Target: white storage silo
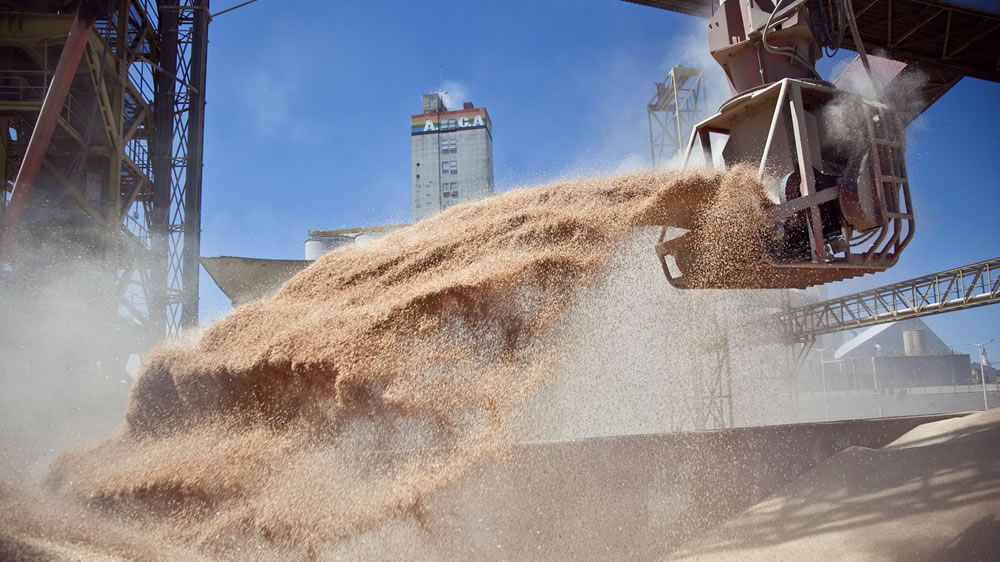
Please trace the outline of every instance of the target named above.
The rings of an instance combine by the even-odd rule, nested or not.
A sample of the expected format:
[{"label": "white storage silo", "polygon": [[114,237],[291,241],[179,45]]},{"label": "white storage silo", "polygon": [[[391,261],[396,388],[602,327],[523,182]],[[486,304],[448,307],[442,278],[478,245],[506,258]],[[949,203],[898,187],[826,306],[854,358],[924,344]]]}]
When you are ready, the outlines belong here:
[{"label": "white storage silo", "polygon": [[335,234],[320,232],[312,232],[305,241],[305,259],[312,261],[317,259],[329,251],[354,243],[354,237],[341,234]]}]

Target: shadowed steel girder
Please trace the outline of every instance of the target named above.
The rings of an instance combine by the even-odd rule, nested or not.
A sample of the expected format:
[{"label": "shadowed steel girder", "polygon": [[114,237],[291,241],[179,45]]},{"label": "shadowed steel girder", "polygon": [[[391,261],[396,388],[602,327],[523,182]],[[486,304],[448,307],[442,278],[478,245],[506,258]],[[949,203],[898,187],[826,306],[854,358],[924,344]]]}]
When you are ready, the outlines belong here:
[{"label": "shadowed steel girder", "polygon": [[[867,52],[910,63],[928,64],[969,76],[1000,83],[1000,5],[994,0],[852,0],[860,37]],[[719,0],[623,0],[631,3],[640,4],[699,17],[710,17]],[[844,39],[844,48],[857,50],[849,33]]]},{"label": "shadowed steel girder", "polygon": [[693,16],[708,18],[712,15],[719,4],[721,0],[623,0],[627,2],[658,8]]},{"label": "shadowed steel girder", "polygon": [[157,313],[155,331],[173,336],[197,325],[199,297],[198,288],[202,186],[202,170],[209,0],[160,0],[160,42],[162,53],[157,83],[156,154],[153,162],[155,190],[160,211],[152,222],[152,251],[156,258],[155,285],[152,292]]},{"label": "shadowed steel girder", "polygon": [[889,322],[993,304],[1000,302],[1000,257],[992,259],[825,301],[782,311],[781,318],[787,337],[792,341],[807,341],[818,335],[850,329],[862,328]]}]

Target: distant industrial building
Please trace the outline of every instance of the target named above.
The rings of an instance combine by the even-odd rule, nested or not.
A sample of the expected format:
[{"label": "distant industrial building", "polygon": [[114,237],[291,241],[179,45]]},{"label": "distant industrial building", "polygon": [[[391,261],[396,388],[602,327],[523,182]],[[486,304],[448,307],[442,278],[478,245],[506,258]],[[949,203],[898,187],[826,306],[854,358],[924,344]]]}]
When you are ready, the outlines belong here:
[{"label": "distant industrial building", "polygon": [[871,326],[837,347],[815,348],[801,374],[796,392],[798,405],[795,421],[823,421],[894,416],[903,416],[965,411],[994,407],[1000,404],[1000,387],[986,368],[987,385],[980,384],[978,365],[971,366],[969,354],[957,353],[947,345],[918,317]]},{"label": "distant industrial building", "polygon": [[825,389],[833,391],[842,390],[850,391],[869,390],[878,391],[903,388],[962,385],[970,382],[970,355],[954,352],[921,319],[908,319],[870,327],[840,346],[832,355],[824,360],[823,376]]},{"label": "distant industrial building", "polygon": [[439,93],[423,94],[423,113],[411,115],[411,139],[412,157],[411,170],[413,217],[416,222],[457,204],[482,199],[494,193],[492,125],[486,108],[475,108],[471,102],[465,102],[462,109],[449,111]]}]

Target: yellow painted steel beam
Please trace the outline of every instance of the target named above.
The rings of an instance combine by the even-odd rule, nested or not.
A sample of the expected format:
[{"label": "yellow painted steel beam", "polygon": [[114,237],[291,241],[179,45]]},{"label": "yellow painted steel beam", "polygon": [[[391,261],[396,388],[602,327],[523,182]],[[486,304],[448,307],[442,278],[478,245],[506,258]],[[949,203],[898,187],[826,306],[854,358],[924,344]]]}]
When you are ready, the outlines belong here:
[{"label": "yellow painted steel beam", "polygon": [[0,112],[36,112],[40,111],[41,105],[41,100],[37,101],[0,101]]},{"label": "yellow painted steel beam", "polygon": [[150,117],[151,113],[146,105],[142,104],[140,111],[128,125],[122,139],[123,146],[131,141],[138,130],[139,126],[145,122]]},{"label": "yellow painted steel beam", "polygon": [[122,155],[122,162],[123,166],[129,168],[130,173],[135,176],[140,177],[144,181],[151,183],[151,181],[148,177],[136,163],[130,158],[126,155]]},{"label": "yellow painted steel beam", "polygon": [[[65,117],[66,113],[72,114],[74,105],[80,105],[75,100],[71,92],[68,96],[61,115],[59,119],[59,126],[80,144],[84,144],[83,136]],[[21,45],[20,48],[38,65],[40,70],[36,71],[26,71],[30,73],[42,72],[47,73],[51,71],[47,67],[47,61],[45,55],[37,49],[37,45]],[[41,103],[41,99],[36,101],[24,102],[3,102],[6,103],[29,103],[38,104],[34,107],[25,106],[21,111],[32,111],[36,112],[40,110]],[[40,93],[43,97],[44,92]]]},{"label": "yellow painted steel beam", "polygon": [[109,144],[120,153],[122,147],[121,139],[119,135],[120,129],[117,125],[117,120],[107,83],[100,74],[102,70],[94,52],[94,47],[88,43],[88,47],[85,52],[85,63],[88,69],[91,84],[96,94],[96,99],[101,116],[104,130]]},{"label": "yellow painted steel beam", "polygon": [[84,144],[84,140],[82,134],[75,129],[64,117],[60,116],[58,123],[63,130],[67,133],[75,140],[82,145]]},{"label": "yellow painted steel beam", "polygon": [[144,189],[151,189],[152,185],[146,176],[141,176],[139,181],[134,188],[125,201],[125,203],[120,210],[120,219],[121,221],[125,220],[128,211],[136,200],[138,196]]},{"label": "yellow painted steel beam", "polygon": [[26,44],[40,45],[45,44],[57,44],[65,41],[73,21],[73,15],[9,13],[0,14],[0,46],[10,45],[15,46]]},{"label": "yellow painted steel beam", "polygon": [[[33,58],[39,67],[48,70],[45,58],[37,48],[46,45],[65,43],[73,17],[47,14],[0,14],[0,47],[5,46],[17,47],[22,49]],[[141,96],[128,79],[127,74],[123,68],[128,66],[110,49],[106,49],[100,34],[95,29],[88,37],[88,50],[95,68],[100,68],[103,59],[103,70],[113,76],[116,81],[124,85],[135,100],[142,102]],[[81,68],[78,72],[86,71]]]},{"label": "yellow painted steel beam", "polygon": [[[134,58],[126,59],[105,46],[102,38],[94,32],[89,39],[88,44],[88,50],[93,62],[94,66],[99,68],[103,58],[104,68],[104,72],[110,74],[114,79],[123,84],[134,94],[137,101],[141,101],[141,97],[138,92],[132,85],[127,75],[127,67],[139,58]],[[123,55],[128,53],[121,52]]]},{"label": "yellow painted steel beam", "polygon": [[118,225],[118,230],[121,236],[117,238],[118,242],[129,246],[130,252],[132,252],[136,255],[147,256],[150,252],[149,248],[124,224]]}]

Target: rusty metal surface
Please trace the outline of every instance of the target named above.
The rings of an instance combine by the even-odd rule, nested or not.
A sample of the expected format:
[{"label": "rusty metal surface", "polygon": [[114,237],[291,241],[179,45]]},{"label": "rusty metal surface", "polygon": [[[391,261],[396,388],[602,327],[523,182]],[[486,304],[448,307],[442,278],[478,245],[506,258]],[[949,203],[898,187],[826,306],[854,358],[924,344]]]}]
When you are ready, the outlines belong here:
[{"label": "rusty metal surface", "polygon": [[[953,0],[946,2],[938,0],[854,0],[853,5],[862,42],[868,52],[876,52],[904,62],[920,62],[964,75],[996,82],[1000,80],[1000,4],[990,0]],[[629,2],[706,18],[711,16],[713,0],[623,0]],[[844,48],[857,50],[849,34],[844,39]]]},{"label": "rusty metal surface", "polygon": [[[689,215],[685,221],[670,222],[676,218],[667,214],[655,250],[667,280],[676,288],[800,288],[846,279],[891,268],[914,235],[914,217],[903,155],[906,141],[894,112],[882,105],[858,97],[850,98],[866,148],[868,167],[858,164],[858,188],[854,191],[838,186],[822,186],[813,171],[819,168],[813,162],[827,157],[806,148],[817,145],[815,132],[808,131],[807,111],[815,115],[836,96],[836,89],[812,82],[787,78],[728,101],[715,116],[697,125],[695,129],[707,155],[713,153],[709,132],[717,132],[730,136],[727,152],[735,139],[768,139],[762,148],[757,140],[723,154],[727,164],[759,162],[758,179],[769,177],[775,184],[783,180],[772,171],[794,169],[802,182],[784,202],[768,208],[767,227],[782,234],[760,251],[759,259],[707,266],[699,254],[705,246],[704,226],[689,222],[710,199],[711,193],[678,194],[679,208]],[[866,206],[860,185],[868,186],[867,196],[876,212],[870,216],[849,210]],[[773,150],[773,139],[788,137],[795,145]],[[685,228],[690,232],[668,240],[668,227]],[[833,240],[841,241],[842,248],[827,252],[824,246]],[[839,199],[840,208],[834,207],[833,199]],[[789,185],[799,184],[799,179],[793,179]]]},{"label": "rusty metal surface", "polygon": [[[855,0],[854,7],[861,39],[868,51],[881,50],[889,57],[908,62],[923,62],[953,70],[968,76],[996,82],[1000,80],[1000,13],[984,11],[931,0]],[[845,48],[856,49],[849,35],[845,40]]]}]

